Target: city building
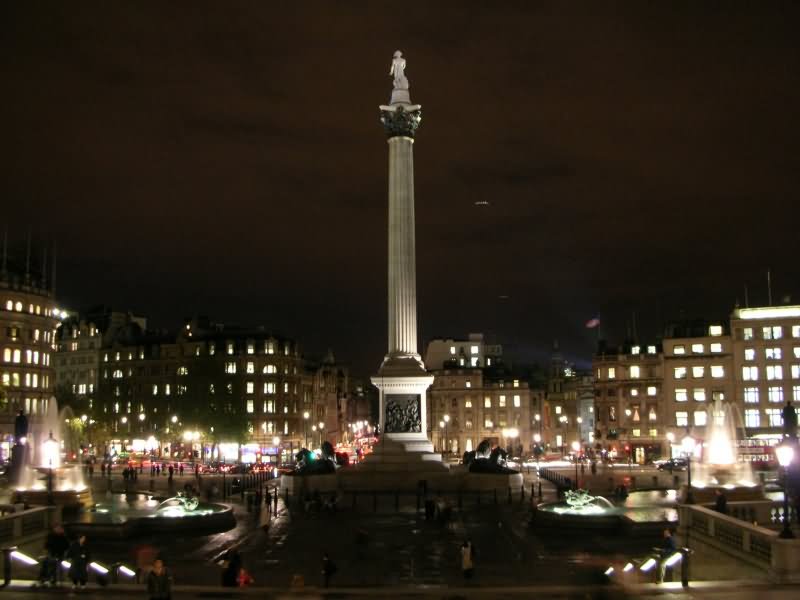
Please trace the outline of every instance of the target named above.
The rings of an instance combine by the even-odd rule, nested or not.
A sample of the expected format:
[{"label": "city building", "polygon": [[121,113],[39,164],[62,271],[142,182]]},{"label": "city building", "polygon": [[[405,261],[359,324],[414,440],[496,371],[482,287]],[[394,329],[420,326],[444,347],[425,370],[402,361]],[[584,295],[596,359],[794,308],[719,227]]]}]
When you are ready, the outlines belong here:
[{"label": "city building", "polygon": [[424,358],[425,367],[431,371],[437,371],[447,368],[479,368],[495,366],[502,361],[502,345],[486,344],[483,333],[470,333],[466,340],[442,339],[433,339],[428,343]]},{"label": "city building", "polygon": [[53,277],[47,282],[46,254],[42,254],[42,269],[36,273],[30,269],[31,253],[29,243],[25,262],[17,264],[10,260],[7,250],[7,241],[4,241],[0,279],[0,386],[0,460],[8,460],[13,442],[13,425],[15,416],[20,409],[33,418],[46,413],[53,395],[54,375],[52,361],[56,331],[60,324],[61,312],[54,299]]},{"label": "city building", "polygon": [[665,413],[663,382],[663,356],[660,344],[627,343],[617,347],[608,347],[601,343],[593,360],[593,371],[595,378],[595,417],[596,427],[595,446],[618,460],[630,460],[634,462],[643,462],[669,454],[665,429],[673,417]]},{"label": "city building", "polygon": [[528,383],[499,369],[477,368],[446,368],[432,372],[434,380],[429,392],[429,412],[430,436],[437,450],[444,453],[459,457],[465,452],[475,450],[481,441],[488,439],[493,446],[501,446],[515,456],[531,450],[535,430],[533,415],[538,406],[533,399]]},{"label": "city building", "polygon": [[733,349],[726,323],[697,320],[670,324],[666,329],[663,344],[664,375],[663,388],[664,405],[667,419],[664,424],[663,434],[669,443],[672,455],[678,455],[682,452],[681,441],[689,433],[700,442],[707,438],[706,428],[712,415],[715,402],[723,401],[735,404],[734,388]]}]

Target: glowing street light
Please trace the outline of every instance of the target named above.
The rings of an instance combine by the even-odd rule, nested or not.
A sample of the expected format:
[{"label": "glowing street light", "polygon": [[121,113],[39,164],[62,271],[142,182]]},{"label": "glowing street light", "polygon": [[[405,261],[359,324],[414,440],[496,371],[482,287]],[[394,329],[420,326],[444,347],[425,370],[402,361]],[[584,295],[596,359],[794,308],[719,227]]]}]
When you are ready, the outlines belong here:
[{"label": "glowing street light", "polygon": [[794,450],[786,440],[781,444],[775,450],[779,464],[783,469],[783,528],[779,536],[781,539],[790,539],[795,537],[791,530],[789,520],[788,487],[788,470],[794,458]]},{"label": "glowing street light", "polygon": [[174,424],[177,423],[178,419],[177,415],[173,415],[171,418],[171,422]]},{"label": "glowing street light", "polygon": [[84,423],[86,423],[88,419],[88,417],[86,414],[82,414],[84,415],[81,415],[80,420]]},{"label": "glowing street light", "polygon": [[145,413],[140,413],[138,417],[139,419],[139,421],[144,421],[146,417]]}]

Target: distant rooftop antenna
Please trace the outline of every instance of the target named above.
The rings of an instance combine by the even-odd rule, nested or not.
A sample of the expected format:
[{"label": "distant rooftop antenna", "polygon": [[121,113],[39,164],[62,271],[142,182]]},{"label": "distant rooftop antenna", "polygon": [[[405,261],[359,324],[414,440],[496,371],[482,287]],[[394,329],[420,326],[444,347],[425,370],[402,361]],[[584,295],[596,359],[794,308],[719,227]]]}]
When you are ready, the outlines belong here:
[{"label": "distant rooftop antenna", "polygon": [[772,306],[772,298],[771,277],[771,273],[769,268],[767,271],[767,280],[768,302],[768,306]]}]

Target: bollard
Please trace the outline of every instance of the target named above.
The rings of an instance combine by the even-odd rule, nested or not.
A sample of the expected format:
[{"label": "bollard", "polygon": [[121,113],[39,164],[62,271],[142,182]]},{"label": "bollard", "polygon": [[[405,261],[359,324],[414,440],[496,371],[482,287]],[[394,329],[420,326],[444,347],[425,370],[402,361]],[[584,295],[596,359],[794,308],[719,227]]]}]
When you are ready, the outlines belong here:
[{"label": "bollard", "polygon": [[682,557],[681,564],[681,583],[684,588],[689,587],[689,560],[690,548],[684,547],[680,549]]},{"label": "bollard", "polygon": [[16,547],[8,547],[2,549],[3,555],[4,579],[4,587],[10,586],[11,581],[11,553]]}]

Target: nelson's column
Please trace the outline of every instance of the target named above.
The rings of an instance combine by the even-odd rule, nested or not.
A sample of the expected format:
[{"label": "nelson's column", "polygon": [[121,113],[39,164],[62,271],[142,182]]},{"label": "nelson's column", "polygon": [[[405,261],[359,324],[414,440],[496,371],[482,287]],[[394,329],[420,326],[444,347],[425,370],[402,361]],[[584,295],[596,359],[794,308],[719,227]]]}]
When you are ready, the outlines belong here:
[{"label": "nelson's column", "polygon": [[[388,137],[389,157],[388,201],[388,351],[377,374],[370,379],[379,390],[380,422],[380,441],[362,465],[365,470],[400,473],[440,471],[446,473],[448,468],[442,462],[440,454],[434,452],[427,434],[426,392],[434,377],[427,373],[417,349],[417,337],[413,152],[414,135],[421,121],[421,105],[411,103],[408,80],[405,75],[406,62],[399,50],[394,55],[390,71],[394,84],[390,104],[380,106],[381,119]],[[417,478],[403,477],[415,486]]]}]

